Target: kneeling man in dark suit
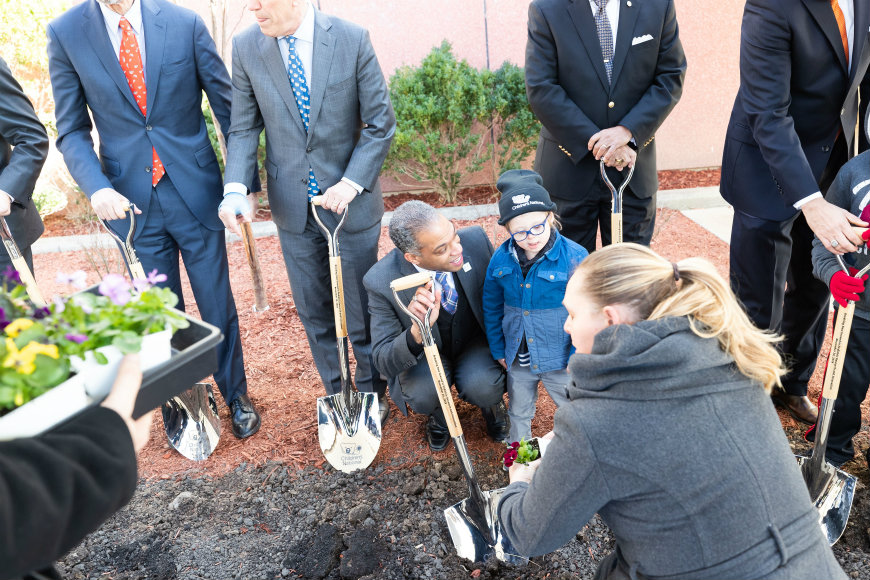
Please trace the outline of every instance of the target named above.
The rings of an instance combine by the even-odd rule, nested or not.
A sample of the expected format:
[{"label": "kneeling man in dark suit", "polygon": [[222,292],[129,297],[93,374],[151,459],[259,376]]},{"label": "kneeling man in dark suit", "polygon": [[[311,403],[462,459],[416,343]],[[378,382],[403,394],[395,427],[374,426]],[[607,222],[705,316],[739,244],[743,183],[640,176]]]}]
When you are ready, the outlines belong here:
[{"label": "kneeling man in dark suit", "polygon": [[430,305],[433,336],[441,355],[448,382],[455,385],[460,398],[481,408],[489,436],[498,441],[507,439],[509,427],[503,396],[506,387],[503,368],[492,359],[484,330],[482,303],[483,282],[493,248],[483,229],[477,226],[457,230],[454,224],[429,205],[419,201],[408,201],[395,210],[389,226],[389,234],[396,247],[369,270],[363,281],[369,295],[374,365],[388,379],[391,397],[405,415],[409,404],[418,413],[428,414],[427,438],[432,451],[443,450],[451,440],[445,418],[440,408],[436,390],[424,355],[420,328],[396,304],[390,286],[392,280],[419,272],[435,272],[436,285],[401,291],[400,295],[414,314],[422,319]]}]

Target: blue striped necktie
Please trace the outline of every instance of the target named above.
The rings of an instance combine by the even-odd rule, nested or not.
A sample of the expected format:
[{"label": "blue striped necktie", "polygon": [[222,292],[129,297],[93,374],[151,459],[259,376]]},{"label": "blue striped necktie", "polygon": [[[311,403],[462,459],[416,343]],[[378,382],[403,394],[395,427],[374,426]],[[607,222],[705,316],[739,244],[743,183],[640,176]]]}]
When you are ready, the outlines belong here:
[{"label": "blue striped necktie", "polygon": [[447,272],[437,271],[436,274],[436,281],[441,285],[441,304],[443,309],[451,315],[456,312],[458,301],[458,294],[455,288],[451,283]]},{"label": "blue striped necktie", "polygon": [[[310,108],[310,96],[304,70],[303,64],[297,53],[295,46],[297,40],[293,35],[284,37],[289,44],[288,59],[288,74],[290,83],[304,127],[307,133],[309,128]],[[312,168],[309,165],[308,188],[308,194],[309,198],[316,196],[320,190]]]}]

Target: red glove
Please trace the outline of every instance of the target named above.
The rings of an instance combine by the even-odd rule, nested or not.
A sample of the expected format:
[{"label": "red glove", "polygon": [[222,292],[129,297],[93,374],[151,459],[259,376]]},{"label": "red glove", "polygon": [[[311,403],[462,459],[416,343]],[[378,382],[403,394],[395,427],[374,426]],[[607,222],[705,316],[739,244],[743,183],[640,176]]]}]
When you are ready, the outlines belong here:
[{"label": "red glove", "polygon": [[851,276],[841,271],[835,272],[830,281],[830,287],[831,293],[835,300],[843,307],[847,306],[847,301],[858,301],[860,293],[864,291],[865,287],[864,281],[868,279],[869,274],[866,274],[860,279],[853,277],[857,273],[857,269],[849,268]]},{"label": "red glove", "polygon": [[[870,238],[870,228],[868,228],[861,233],[861,237],[866,243]],[[867,206],[870,207],[870,205]]]}]

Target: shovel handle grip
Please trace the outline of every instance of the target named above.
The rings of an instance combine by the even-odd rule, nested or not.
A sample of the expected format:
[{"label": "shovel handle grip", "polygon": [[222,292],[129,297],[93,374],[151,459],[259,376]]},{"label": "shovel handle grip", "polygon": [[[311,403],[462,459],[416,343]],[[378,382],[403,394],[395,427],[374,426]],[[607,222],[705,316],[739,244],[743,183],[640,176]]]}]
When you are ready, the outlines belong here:
[{"label": "shovel handle grip", "polygon": [[397,291],[405,290],[410,288],[422,286],[428,283],[433,277],[429,274],[420,272],[396,279],[391,282],[390,286],[392,290]]},{"label": "shovel handle grip", "polygon": [[849,301],[846,307],[838,309],[834,326],[832,344],[823,384],[823,391],[822,395],[824,399],[837,400],[839,387],[855,309],[855,302]]},{"label": "shovel handle grip", "polygon": [[622,212],[611,213],[611,243],[623,243],[623,227]]},{"label": "shovel handle grip", "polygon": [[261,312],[269,309],[268,300],[266,294],[264,281],[255,243],[251,223],[245,221],[240,224],[246,256],[251,274],[253,287],[255,298],[255,303],[253,309],[256,312]]},{"label": "shovel handle grip", "polygon": [[310,199],[310,203],[311,203],[316,206],[322,207],[322,205],[324,197],[323,195],[319,195],[315,196]]},{"label": "shovel handle grip", "polygon": [[424,350],[435,385],[441,408],[446,420],[451,437],[455,438],[463,435],[462,429],[452,397],[452,393],[449,385],[437,347],[434,344],[429,346],[425,346]]},{"label": "shovel handle grip", "polygon": [[341,257],[332,255],[329,259],[330,267],[334,316],[336,329],[337,339],[347,338],[347,333],[346,314],[344,305],[342,268],[341,263]]}]

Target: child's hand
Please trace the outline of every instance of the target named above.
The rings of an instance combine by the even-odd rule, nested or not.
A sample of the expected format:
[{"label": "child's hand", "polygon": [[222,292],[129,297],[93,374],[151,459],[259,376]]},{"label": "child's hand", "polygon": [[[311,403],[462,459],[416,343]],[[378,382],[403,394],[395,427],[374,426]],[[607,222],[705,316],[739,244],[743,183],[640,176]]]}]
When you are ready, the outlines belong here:
[{"label": "child's hand", "polygon": [[507,370],[505,357],[500,359],[498,359],[497,362],[506,370]]},{"label": "child's hand", "polygon": [[865,287],[864,283],[870,275],[866,274],[860,279],[853,276],[858,272],[853,268],[849,268],[851,276],[842,271],[835,272],[830,281],[830,288],[832,296],[842,307],[846,307],[848,301],[857,301],[860,299],[859,294],[864,291]]}]

